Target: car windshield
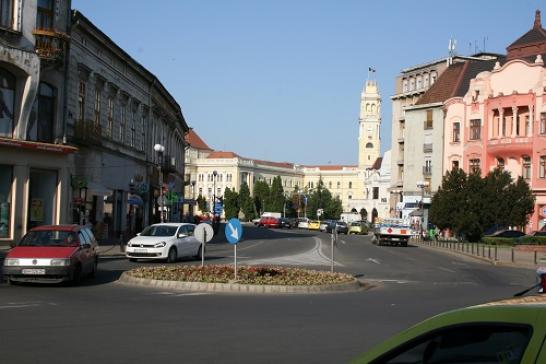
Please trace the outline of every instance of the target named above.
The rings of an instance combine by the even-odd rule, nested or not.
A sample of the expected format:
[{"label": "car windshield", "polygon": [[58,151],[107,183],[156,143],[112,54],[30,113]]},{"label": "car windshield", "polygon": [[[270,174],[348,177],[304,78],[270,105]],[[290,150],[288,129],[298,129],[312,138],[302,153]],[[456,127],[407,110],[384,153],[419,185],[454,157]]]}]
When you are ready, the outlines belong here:
[{"label": "car windshield", "polygon": [[140,236],[154,236],[159,237],[174,236],[177,230],[177,226],[156,225],[152,225],[147,227],[141,232]]},{"label": "car windshield", "polygon": [[352,225],[350,226],[359,226],[362,224],[359,222],[354,222],[350,224]]},{"label": "car windshield", "polygon": [[46,231],[31,231],[26,234],[20,242],[18,246],[58,246],[74,246],[78,245],[77,237],[75,233],[70,231],[48,230]]}]

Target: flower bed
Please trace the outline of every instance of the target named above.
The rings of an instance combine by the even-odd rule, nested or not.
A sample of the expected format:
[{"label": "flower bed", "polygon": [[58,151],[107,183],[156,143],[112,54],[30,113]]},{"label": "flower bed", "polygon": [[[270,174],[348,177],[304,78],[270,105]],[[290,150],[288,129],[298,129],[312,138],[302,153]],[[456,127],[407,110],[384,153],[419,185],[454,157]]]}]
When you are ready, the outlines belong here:
[{"label": "flower bed", "polygon": [[[298,268],[273,267],[265,266],[239,266],[237,272],[237,283],[243,284],[266,285],[284,285],[288,286],[303,285],[324,285],[354,282],[355,278],[348,274],[309,270]],[[223,265],[207,265],[203,267],[199,266],[183,265],[175,265],[171,266],[147,267],[136,268],[127,272],[131,277],[158,280],[193,282],[218,283],[228,283],[233,281],[234,277],[234,271],[233,266]]]}]

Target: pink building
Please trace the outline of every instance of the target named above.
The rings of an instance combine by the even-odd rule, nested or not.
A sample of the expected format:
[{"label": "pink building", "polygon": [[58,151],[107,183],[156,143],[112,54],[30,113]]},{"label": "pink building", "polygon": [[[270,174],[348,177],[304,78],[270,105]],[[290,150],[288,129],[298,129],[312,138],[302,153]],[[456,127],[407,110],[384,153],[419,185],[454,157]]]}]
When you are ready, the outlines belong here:
[{"label": "pink building", "polygon": [[469,89],[463,97],[453,97],[445,101],[444,170],[460,167],[467,172],[478,169],[483,176],[496,167],[503,168],[511,173],[513,177],[522,176],[527,180],[536,197],[536,206],[526,231],[538,230],[546,223],[546,76],[543,58],[546,54],[546,31],[541,27],[540,12],[536,11],[533,28],[507,47],[507,57],[496,64],[492,70],[480,73],[470,81]]}]

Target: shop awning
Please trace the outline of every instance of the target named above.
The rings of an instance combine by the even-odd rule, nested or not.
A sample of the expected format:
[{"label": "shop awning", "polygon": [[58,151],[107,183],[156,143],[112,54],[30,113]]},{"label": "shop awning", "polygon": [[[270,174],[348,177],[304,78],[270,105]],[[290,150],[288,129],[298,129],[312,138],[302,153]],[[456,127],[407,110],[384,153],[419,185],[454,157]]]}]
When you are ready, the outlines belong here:
[{"label": "shop awning", "polygon": [[96,182],[90,181],[88,181],[87,184],[88,191],[88,195],[98,195],[107,196],[112,194],[113,192],[101,184]]},{"label": "shop awning", "polygon": [[133,194],[128,196],[128,204],[142,206],[144,203],[141,197],[137,195]]}]

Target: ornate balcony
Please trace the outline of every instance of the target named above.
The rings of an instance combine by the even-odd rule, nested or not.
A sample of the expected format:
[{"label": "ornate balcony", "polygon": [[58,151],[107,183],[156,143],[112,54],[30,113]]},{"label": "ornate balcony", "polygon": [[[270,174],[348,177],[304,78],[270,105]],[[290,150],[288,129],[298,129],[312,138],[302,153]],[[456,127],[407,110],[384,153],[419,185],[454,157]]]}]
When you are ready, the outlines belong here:
[{"label": "ornate balcony", "polygon": [[69,38],[69,35],[52,30],[38,29],[34,29],[33,34],[35,37],[35,48],[39,57],[45,60],[52,61],[61,61],[64,57]]},{"label": "ornate balcony", "polygon": [[96,124],[95,124],[94,120],[86,119],[88,120],[77,120],[74,126],[74,138],[76,142],[89,145],[100,145],[102,137],[101,134],[101,126]]}]

